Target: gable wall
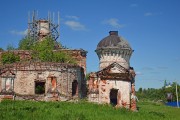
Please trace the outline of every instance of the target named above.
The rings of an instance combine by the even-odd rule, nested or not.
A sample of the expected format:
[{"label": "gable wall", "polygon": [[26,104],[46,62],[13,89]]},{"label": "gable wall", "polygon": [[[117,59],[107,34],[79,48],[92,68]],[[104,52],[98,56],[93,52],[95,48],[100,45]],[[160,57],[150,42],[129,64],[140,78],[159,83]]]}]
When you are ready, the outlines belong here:
[{"label": "gable wall", "polygon": [[100,80],[99,85],[99,102],[102,103],[110,103],[110,90],[113,89],[118,89],[118,94],[120,94],[120,98],[119,100],[120,106],[123,106],[122,103],[126,103],[128,105],[124,106],[128,108],[130,103],[130,97],[131,83],[126,81],[114,80]]}]

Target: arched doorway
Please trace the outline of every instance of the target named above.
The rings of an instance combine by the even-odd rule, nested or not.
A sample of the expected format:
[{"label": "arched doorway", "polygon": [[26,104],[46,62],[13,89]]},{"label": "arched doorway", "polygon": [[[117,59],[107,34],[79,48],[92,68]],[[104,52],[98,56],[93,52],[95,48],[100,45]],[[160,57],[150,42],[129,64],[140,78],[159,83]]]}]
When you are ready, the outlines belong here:
[{"label": "arched doorway", "polygon": [[115,106],[117,105],[117,101],[118,89],[114,89],[114,88],[110,90],[110,105],[111,103],[114,107]]},{"label": "arched doorway", "polygon": [[78,84],[77,80],[74,80],[72,83],[72,96],[74,96],[78,94]]}]

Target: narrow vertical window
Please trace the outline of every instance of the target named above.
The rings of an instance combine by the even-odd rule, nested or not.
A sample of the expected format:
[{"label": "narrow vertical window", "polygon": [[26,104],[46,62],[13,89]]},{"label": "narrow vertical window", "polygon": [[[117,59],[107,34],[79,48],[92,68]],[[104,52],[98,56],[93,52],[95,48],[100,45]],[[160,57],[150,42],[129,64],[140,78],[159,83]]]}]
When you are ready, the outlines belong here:
[{"label": "narrow vertical window", "polygon": [[13,92],[14,90],[14,77],[3,77],[2,80],[2,92],[8,92],[6,93],[10,92]]}]

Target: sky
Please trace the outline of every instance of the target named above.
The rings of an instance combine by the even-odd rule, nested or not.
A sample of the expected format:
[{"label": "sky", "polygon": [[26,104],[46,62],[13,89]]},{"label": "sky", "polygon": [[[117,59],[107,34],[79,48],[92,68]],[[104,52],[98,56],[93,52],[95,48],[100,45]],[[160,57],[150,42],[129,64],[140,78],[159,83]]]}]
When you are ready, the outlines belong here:
[{"label": "sky", "polygon": [[39,18],[47,18],[49,11],[55,14],[55,22],[57,22],[57,13],[60,12],[60,37],[58,40],[64,45],[72,49],[83,49],[87,51],[87,72],[99,71],[99,60],[95,52],[98,43],[104,38],[109,35],[109,31],[118,31],[119,35],[126,39],[129,43],[134,51],[130,60],[130,66],[134,67],[136,74],[136,89],[143,88],[161,88],[164,84],[165,79],[168,83],[177,82],[180,84],[180,16],[180,0],[0,0],[0,47],[4,49],[9,45],[17,47],[19,42],[25,35],[28,25],[28,13],[32,13],[34,10],[38,11]]}]

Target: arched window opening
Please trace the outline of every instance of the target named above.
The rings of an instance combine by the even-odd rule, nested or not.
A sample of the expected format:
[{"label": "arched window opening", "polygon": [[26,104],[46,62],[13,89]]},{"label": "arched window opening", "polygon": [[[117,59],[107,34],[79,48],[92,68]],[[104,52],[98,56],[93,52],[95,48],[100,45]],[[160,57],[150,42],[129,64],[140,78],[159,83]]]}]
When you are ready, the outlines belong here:
[{"label": "arched window opening", "polygon": [[72,83],[72,96],[74,96],[78,94],[78,84],[77,80],[74,80]]}]

